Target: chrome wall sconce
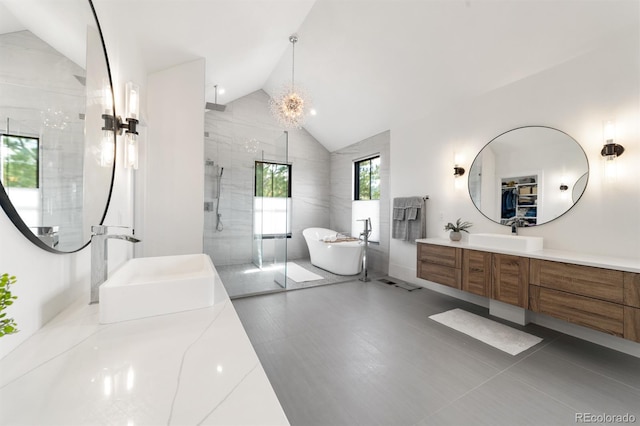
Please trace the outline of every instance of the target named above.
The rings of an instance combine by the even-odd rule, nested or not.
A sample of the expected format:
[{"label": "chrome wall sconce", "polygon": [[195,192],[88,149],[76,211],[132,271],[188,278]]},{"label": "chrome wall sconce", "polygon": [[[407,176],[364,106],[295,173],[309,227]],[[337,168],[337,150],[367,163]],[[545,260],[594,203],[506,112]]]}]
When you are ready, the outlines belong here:
[{"label": "chrome wall sconce", "polygon": [[454,166],[454,177],[458,178],[459,177],[463,176],[465,172],[465,169],[459,166]]},{"label": "chrome wall sconce", "polygon": [[137,127],[139,123],[139,86],[129,82],[125,86],[125,119],[108,113],[101,115],[104,122],[103,131],[113,132],[117,135],[121,135],[125,132],[124,162],[125,168],[138,169],[138,147],[137,138],[138,134]]}]

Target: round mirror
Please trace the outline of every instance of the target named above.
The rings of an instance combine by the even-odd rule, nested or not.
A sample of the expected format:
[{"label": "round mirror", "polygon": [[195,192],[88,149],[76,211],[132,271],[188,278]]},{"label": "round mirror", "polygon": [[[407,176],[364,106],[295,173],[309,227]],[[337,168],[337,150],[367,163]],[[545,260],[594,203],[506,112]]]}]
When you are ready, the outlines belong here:
[{"label": "round mirror", "polygon": [[114,173],[115,137],[113,131],[103,131],[103,114],[113,115],[113,93],[106,51],[93,5],[90,0],[0,0],[0,119],[0,204],[15,226],[33,243],[50,252],[71,252],[79,250],[90,242],[90,226],[102,223],[110,198]]},{"label": "round mirror", "polygon": [[575,140],[564,132],[549,127],[537,126],[528,126],[514,129],[501,134],[489,142],[476,157],[470,169],[468,181],[471,200],[481,213],[492,221],[505,225],[516,223],[520,226],[533,226],[543,224],[555,219],[568,211],[579,200],[587,185],[589,165],[585,152]]}]

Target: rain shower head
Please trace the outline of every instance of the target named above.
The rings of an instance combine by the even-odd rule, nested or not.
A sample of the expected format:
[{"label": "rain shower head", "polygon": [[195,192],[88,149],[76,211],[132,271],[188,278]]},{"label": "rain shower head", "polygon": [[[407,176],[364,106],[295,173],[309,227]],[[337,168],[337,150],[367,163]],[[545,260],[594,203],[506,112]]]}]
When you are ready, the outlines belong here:
[{"label": "rain shower head", "polygon": [[217,103],[218,87],[217,85],[214,85],[214,94],[215,96],[214,103],[207,102],[205,105],[205,110],[210,111],[221,111],[221,112],[225,111],[226,107],[226,105],[222,105]]},{"label": "rain shower head", "polygon": [[205,106],[205,110],[210,111],[221,111],[221,112],[225,111],[226,107],[226,105],[217,104],[217,103],[206,102]]}]

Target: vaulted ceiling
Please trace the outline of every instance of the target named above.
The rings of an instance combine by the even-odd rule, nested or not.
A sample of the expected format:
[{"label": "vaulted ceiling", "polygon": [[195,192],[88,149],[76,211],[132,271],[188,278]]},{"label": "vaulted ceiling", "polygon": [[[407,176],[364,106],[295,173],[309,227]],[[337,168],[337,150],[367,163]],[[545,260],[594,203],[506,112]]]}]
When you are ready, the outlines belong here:
[{"label": "vaulted ceiling", "polygon": [[299,37],[295,53],[296,82],[304,86],[311,97],[318,115],[308,118],[305,128],[330,151],[352,144],[408,120],[418,119],[441,107],[499,88],[551,68],[616,40],[622,32],[640,37],[640,2],[636,0],[250,0],[94,0],[99,18],[107,17],[106,22],[118,22],[118,28],[103,27],[103,32],[121,32],[132,41],[148,71],[153,72],[197,58],[206,57],[206,101],[214,102],[214,84],[224,88],[226,93],[218,96],[218,103],[228,103],[261,88],[271,94],[291,78],[291,45],[287,37],[296,32]]}]

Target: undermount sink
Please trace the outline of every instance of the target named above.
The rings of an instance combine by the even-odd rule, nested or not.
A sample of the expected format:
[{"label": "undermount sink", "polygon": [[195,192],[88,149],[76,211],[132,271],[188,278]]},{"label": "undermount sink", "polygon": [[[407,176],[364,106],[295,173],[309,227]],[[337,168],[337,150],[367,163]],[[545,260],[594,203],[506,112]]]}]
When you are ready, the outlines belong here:
[{"label": "undermount sink", "polygon": [[510,235],[483,233],[479,233],[477,234],[469,234],[469,244],[479,246],[496,249],[520,251],[528,252],[542,250],[543,246],[543,238],[541,237]]}]

